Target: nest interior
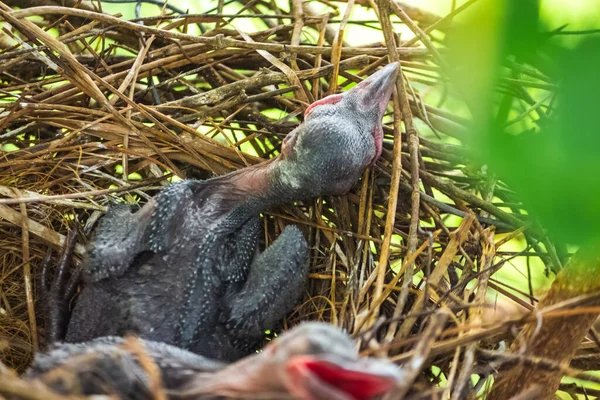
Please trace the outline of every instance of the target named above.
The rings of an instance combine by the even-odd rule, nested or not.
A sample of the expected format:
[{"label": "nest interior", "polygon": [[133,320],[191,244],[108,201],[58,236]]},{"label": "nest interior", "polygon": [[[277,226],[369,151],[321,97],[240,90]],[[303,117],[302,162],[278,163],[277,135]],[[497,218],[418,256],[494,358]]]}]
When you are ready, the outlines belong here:
[{"label": "nest interior", "polygon": [[[453,19],[468,6],[442,17],[406,4],[380,2],[390,9],[381,22],[372,2],[362,1],[309,3],[304,1],[279,2],[238,0],[205,5],[201,13],[184,15],[175,7],[145,6],[146,13],[127,19],[114,14],[115,7],[84,2],[16,1],[0,2],[0,17],[4,20],[0,41],[0,195],[0,254],[2,273],[0,284],[0,327],[3,363],[21,372],[26,368],[35,350],[44,344],[44,328],[39,317],[45,301],[38,297],[39,266],[48,249],[59,252],[70,224],[83,227],[76,253],[81,255],[86,239],[110,202],[143,204],[175,178],[207,179],[277,156],[283,138],[302,121],[302,113],[310,103],[331,93],[344,90],[392,60],[401,60],[403,80],[385,119],[383,155],[346,196],[326,197],[271,209],[263,215],[266,245],[274,240],[288,223],[301,227],[311,246],[310,280],[301,305],[283,323],[288,327],[304,320],[324,320],[343,327],[360,340],[365,352],[390,358],[401,364],[419,355],[425,356],[414,383],[421,395],[460,392],[480,393],[490,385],[495,366],[489,361],[501,342],[511,343],[514,320],[534,306],[544,271],[562,263],[551,242],[540,230],[522,228],[532,222],[515,192],[472,160],[463,142],[468,124],[436,55],[446,33],[456,27]],[[520,82],[509,82],[504,89],[518,93],[520,106],[533,107],[538,102]],[[501,273],[519,263],[528,267],[515,285]],[[542,82],[539,74],[531,73],[530,81]],[[552,90],[539,89],[541,99]],[[521,74],[531,70],[513,65]],[[362,44],[351,42],[363,34]]]}]

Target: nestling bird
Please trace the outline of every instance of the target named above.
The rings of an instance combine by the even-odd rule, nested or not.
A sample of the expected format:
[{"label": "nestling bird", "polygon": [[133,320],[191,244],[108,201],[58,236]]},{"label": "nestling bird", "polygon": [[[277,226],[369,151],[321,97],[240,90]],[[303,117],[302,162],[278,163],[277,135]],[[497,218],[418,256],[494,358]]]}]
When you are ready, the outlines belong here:
[{"label": "nestling bird", "polygon": [[156,398],[157,383],[170,399],[261,398],[281,399],[294,398],[305,400],[362,400],[391,391],[402,378],[402,370],[387,361],[358,356],[353,342],[339,329],[327,324],[313,322],[302,324],[280,336],[266,346],[264,350],[230,365],[209,359],[166,344],[143,340],[138,343],[117,337],[102,337],[86,343],[61,344],[46,353],[38,354],[26,375],[26,379],[37,379],[62,395],[113,395],[122,400],[134,399],[139,400]]},{"label": "nestling bird", "polygon": [[[398,69],[398,64],[390,64],[344,93],[329,96],[312,104],[305,113],[305,121],[284,139],[280,155],[271,160],[205,181],[185,180],[168,186],[136,212],[123,205],[111,207],[100,222],[88,251],[83,271],[85,284],[75,305],[66,333],[66,342],[80,342],[103,336],[121,336],[131,332],[145,339],[167,343],[219,360],[236,360],[259,347],[266,329],[270,329],[288,313],[300,298],[307,273],[307,244],[299,230],[292,226],[286,227],[274,243],[261,254],[256,254],[260,227],[259,214],[269,206],[322,195],[338,195],[347,192],[359,178],[363,170],[378,159],[382,146],[382,117],[392,92]],[[50,320],[46,326],[56,327],[61,324]],[[49,336],[60,338],[60,331]]]}]

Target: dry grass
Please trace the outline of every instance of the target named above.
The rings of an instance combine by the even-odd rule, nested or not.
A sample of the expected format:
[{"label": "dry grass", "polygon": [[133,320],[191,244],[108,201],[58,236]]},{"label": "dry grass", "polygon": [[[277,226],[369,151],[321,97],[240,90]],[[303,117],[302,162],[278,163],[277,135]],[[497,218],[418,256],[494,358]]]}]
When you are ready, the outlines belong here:
[{"label": "dry grass", "polygon": [[[290,326],[302,320],[325,320],[344,327],[361,339],[366,351],[404,362],[417,354],[410,375],[423,397],[443,392],[460,396],[471,386],[471,374],[480,374],[482,387],[496,367],[501,353],[491,352],[501,340],[512,340],[511,328],[520,321],[504,322],[490,318],[489,290],[500,295],[506,308],[533,309],[534,293],[519,293],[491,276],[516,256],[538,258],[553,269],[561,263],[552,246],[508,187],[470,162],[462,141],[467,121],[452,111],[444,69],[444,45],[434,39],[453,27],[452,15],[442,19],[421,10],[382,0],[375,2],[384,17],[380,24],[351,19],[347,12],[323,17],[309,2],[293,1],[289,13],[264,0],[238,1],[243,6],[237,17],[223,13],[223,2],[209,15],[164,15],[131,22],[97,11],[90,3],[61,7],[51,0],[6,2],[14,6],[44,6],[14,10],[0,2],[0,18],[5,21],[0,37],[0,169],[0,332],[4,347],[2,362],[22,372],[45,331],[35,325],[43,300],[36,297],[37,268],[48,247],[59,250],[68,226],[73,220],[89,228],[110,201],[144,203],[174,176],[203,179],[275,157],[285,134],[297,126],[307,105],[372,73],[379,66],[400,59],[404,76],[386,123],[384,154],[347,196],[319,199],[271,210],[264,217],[266,243],[275,239],[287,223],[303,228],[311,246],[311,280],[302,305],[285,321]],[[383,27],[384,42],[358,47],[344,42],[344,31],[355,25]],[[540,108],[523,82],[506,82],[501,89],[515,92],[527,114]],[[501,252],[498,246],[518,236],[528,244],[522,253]],[[240,17],[254,21],[256,30],[245,34],[228,23]],[[547,85],[532,68],[516,65],[509,67],[528,75],[529,80]],[[418,39],[401,41],[392,30],[404,24]],[[423,103],[421,96],[435,90],[443,94],[436,105]],[[348,0],[348,7],[372,7],[374,2]],[[322,2],[334,12],[337,3]],[[198,23],[206,33],[195,34]]]}]

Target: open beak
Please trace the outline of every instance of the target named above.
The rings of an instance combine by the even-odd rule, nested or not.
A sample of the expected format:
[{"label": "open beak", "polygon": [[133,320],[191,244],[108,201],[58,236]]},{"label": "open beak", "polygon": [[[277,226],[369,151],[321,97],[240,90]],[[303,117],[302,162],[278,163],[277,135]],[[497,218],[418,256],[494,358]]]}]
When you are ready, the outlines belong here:
[{"label": "open beak", "polygon": [[372,358],[347,359],[335,356],[327,355],[317,356],[305,355],[291,358],[286,365],[286,370],[289,380],[289,392],[303,400],[323,400],[327,399],[346,400],[366,400],[393,390],[401,378],[401,369],[388,362]]}]

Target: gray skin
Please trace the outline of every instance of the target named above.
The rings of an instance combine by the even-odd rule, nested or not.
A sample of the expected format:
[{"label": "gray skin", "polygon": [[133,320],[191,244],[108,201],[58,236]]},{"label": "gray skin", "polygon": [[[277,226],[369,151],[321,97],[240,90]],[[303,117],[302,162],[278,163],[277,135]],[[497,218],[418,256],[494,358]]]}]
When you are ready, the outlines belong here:
[{"label": "gray skin", "polygon": [[[295,398],[305,400],[363,400],[393,390],[403,378],[402,370],[388,361],[362,357],[357,354],[356,347],[347,335],[337,328],[324,323],[311,322],[302,324],[283,334],[270,343],[260,352],[228,365],[166,344],[144,340],[103,337],[84,343],[59,345],[45,353],[38,353],[24,379],[36,379],[61,395],[113,395],[122,400],[143,400],[156,398],[156,382],[160,383],[169,399],[265,398],[278,399]],[[158,374],[152,374],[152,362],[157,368]]]},{"label": "gray skin", "polygon": [[[83,269],[85,285],[78,298],[67,328],[66,342],[81,342],[104,336],[121,336],[132,333],[149,340],[167,343],[218,360],[237,360],[260,346],[266,329],[271,329],[290,311],[300,298],[307,274],[307,244],[297,227],[288,226],[271,246],[261,254],[256,253],[260,227],[259,214],[269,206],[324,195],[344,194],[354,185],[365,168],[375,162],[381,152],[382,130],[381,120],[393,88],[398,68],[397,64],[390,64],[345,93],[329,96],[311,105],[305,114],[305,122],[284,139],[281,154],[272,160],[206,181],[187,180],[169,185],[136,213],[127,206],[113,206],[103,218],[89,247]],[[60,339],[60,335],[51,332],[50,337]],[[51,320],[48,326],[59,325]]]}]

